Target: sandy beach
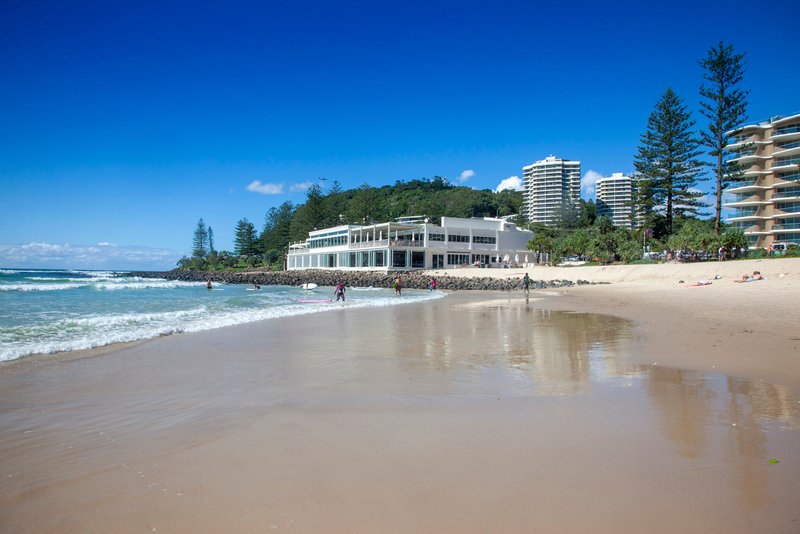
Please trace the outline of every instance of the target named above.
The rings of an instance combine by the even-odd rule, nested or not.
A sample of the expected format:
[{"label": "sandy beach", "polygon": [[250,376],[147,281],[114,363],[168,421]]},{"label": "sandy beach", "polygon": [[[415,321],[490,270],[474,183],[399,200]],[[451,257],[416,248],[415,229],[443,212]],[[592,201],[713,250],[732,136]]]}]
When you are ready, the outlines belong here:
[{"label": "sandy beach", "polygon": [[[33,357],[0,365],[0,527],[1,532],[671,532],[792,533],[800,528],[800,259],[780,259],[696,264],[446,271],[431,275],[520,277],[526,271],[534,280],[581,279],[609,284],[530,292],[456,292],[434,301],[370,309],[341,308],[300,318],[284,318],[85,352]],[[760,270],[766,280],[735,284],[743,273]]]}]

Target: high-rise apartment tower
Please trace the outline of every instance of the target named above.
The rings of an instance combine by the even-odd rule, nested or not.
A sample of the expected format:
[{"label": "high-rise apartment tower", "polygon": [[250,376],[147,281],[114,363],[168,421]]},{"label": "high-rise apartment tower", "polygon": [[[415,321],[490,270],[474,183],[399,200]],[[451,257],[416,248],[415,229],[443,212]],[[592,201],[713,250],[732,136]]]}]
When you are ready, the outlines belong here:
[{"label": "high-rise apartment tower", "polygon": [[580,197],[580,182],[581,178],[580,161],[568,161],[552,156],[523,167],[524,190],[522,211],[529,222],[551,225],[557,223],[564,212],[570,209],[579,209]]},{"label": "high-rise apartment tower", "polygon": [[627,228],[636,228],[638,221],[632,207],[634,180],[630,177],[626,176],[621,173],[613,173],[611,177],[599,178],[596,183],[597,217],[607,216],[615,226],[619,226]]},{"label": "high-rise apartment tower", "polygon": [[800,243],[800,113],[786,118],[778,118],[752,125],[743,126],[727,133],[732,142],[726,147],[732,160],[738,161],[745,169],[745,173],[730,185],[726,193],[732,196],[731,201],[725,203],[724,207],[733,211],[728,214],[727,222],[744,231],[751,247],[766,248],[776,242],[787,242]]}]

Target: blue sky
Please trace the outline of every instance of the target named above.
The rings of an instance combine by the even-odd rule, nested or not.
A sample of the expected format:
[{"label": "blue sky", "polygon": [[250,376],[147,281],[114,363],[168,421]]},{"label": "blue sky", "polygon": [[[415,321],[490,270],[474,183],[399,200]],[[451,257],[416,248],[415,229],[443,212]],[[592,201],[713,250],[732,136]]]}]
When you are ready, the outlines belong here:
[{"label": "blue sky", "polygon": [[750,89],[750,121],[800,112],[800,69],[794,56],[800,48],[800,35],[786,23],[800,19],[800,3],[778,0],[757,8],[745,1],[711,2],[461,2],[65,2],[1,0],[0,11],[0,266],[165,269],[190,250],[193,230],[200,216],[214,229],[217,248],[231,249],[235,223],[244,216],[260,228],[267,210],[287,200],[302,204],[307,186],[322,177],[348,188],[442,175],[459,184],[488,190],[521,173],[521,167],[550,155],[580,160],[587,183],[598,176],[631,171],[633,155],[654,104],[670,85],[696,113],[702,73],[697,61],[721,39],[748,55],[745,87]]}]

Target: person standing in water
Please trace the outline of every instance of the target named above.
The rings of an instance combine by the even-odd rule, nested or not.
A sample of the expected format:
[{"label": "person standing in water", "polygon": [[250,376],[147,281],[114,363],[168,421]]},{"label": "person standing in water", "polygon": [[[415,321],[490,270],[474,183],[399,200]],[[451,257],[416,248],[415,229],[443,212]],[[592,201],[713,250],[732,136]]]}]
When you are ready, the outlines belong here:
[{"label": "person standing in water", "polygon": [[212,282],[209,278],[207,281],[207,289],[211,290],[212,288]]},{"label": "person standing in water", "polygon": [[345,299],[345,284],[341,282],[335,286],[334,294],[336,298],[335,300],[338,301],[341,299],[344,303]]},{"label": "person standing in water", "polygon": [[399,274],[394,281],[394,287],[396,295],[401,295],[402,287],[402,282],[401,277]]},{"label": "person standing in water", "polygon": [[525,273],[523,280],[523,288],[526,295],[528,295],[529,294],[530,280],[528,273]]}]

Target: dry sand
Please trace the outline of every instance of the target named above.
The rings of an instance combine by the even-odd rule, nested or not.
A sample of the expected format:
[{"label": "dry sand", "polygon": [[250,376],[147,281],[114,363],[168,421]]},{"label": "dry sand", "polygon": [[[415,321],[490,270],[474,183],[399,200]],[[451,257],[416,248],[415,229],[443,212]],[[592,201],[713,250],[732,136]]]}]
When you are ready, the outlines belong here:
[{"label": "dry sand", "polygon": [[[616,283],[531,293],[455,293],[437,301],[369,310],[349,309],[158,339],[103,352],[32,358],[0,367],[0,532],[634,532],[800,532],[800,289],[800,259],[714,264],[528,270],[532,278],[585,279]],[[737,285],[731,278],[759,268],[768,280]],[[680,283],[712,278],[721,275],[711,286],[692,287]],[[520,273],[480,270],[500,276]]]}]

